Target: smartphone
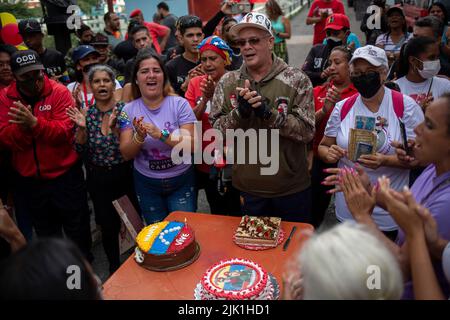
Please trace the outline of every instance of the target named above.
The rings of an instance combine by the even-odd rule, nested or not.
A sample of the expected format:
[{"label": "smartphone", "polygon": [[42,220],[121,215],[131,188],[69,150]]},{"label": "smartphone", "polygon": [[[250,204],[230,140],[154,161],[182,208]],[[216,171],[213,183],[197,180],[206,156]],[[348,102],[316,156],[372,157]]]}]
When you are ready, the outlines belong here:
[{"label": "smartphone", "polygon": [[399,121],[401,132],[403,143],[403,147],[407,154],[408,155],[412,155],[412,149],[409,147],[408,142],[405,125],[404,124],[401,120],[402,119],[398,119]]},{"label": "smartphone", "polygon": [[251,7],[250,3],[247,2],[243,3],[236,3],[232,2],[234,3],[230,3],[231,8],[231,13],[234,14],[239,14],[244,12],[247,13],[251,11]]}]

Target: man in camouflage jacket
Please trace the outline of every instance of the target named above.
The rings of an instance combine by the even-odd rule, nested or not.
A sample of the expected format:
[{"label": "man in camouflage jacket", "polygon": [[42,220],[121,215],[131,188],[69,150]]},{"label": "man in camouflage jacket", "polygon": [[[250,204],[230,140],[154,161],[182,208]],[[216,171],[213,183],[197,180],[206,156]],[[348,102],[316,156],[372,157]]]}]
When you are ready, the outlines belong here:
[{"label": "man in camouflage jacket", "polygon": [[[241,202],[244,214],[268,216],[277,216],[290,221],[309,222],[311,217],[311,192],[307,158],[307,144],[312,141],[315,131],[315,116],[311,81],[300,69],[291,67],[272,53],[274,38],[272,34],[270,20],[261,13],[249,13],[243,18],[242,22],[234,26],[244,63],[239,70],[229,72],[223,76],[216,86],[209,119],[213,127],[225,134],[228,129],[241,129],[246,133],[251,129],[256,129],[257,143],[246,143],[244,150],[238,149],[240,145],[235,146],[234,155],[238,157],[240,152],[245,152],[246,164],[234,163],[232,178],[234,187],[241,191]],[[256,164],[248,162],[251,145],[257,144],[260,150],[262,143],[269,151],[270,157],[277,157],[278,169],[274,174],[263,175],[261,169],[268,167],[267,162],[263,164],[259,156]],[[279,135],[279,145],[272,145],[270,138],[274,133]],[[267,140],[261,130],[261,129],[267,129]]]}]

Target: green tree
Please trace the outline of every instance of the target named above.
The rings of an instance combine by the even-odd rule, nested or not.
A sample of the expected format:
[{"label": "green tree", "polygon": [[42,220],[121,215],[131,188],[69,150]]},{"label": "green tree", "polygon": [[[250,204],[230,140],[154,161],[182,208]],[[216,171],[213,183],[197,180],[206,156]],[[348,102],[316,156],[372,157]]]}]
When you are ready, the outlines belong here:
[{"label": "green tree", "polygon": [[89,15],[91,12],[91,7],[94,6],[98,5],[100,1],[98,0],[78,0],[77,2],[79,6],[83,12],[84,13]]},{"label": "green tree", "polygon": [[42,16],[42,12],[41,8],[28,9],[24,3],[20,2],[16,4],[2,3],[0,3],[0,12],[6,12],[10,13],[16,17],[18,19],[23,19],[33,17],[38,17]]}]

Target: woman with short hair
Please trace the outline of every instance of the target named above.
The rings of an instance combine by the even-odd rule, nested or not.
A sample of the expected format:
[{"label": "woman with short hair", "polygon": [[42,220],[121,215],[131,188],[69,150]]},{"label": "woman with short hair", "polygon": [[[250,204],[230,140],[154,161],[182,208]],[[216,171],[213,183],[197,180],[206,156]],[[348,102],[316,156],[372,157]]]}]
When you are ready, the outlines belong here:
[{"label": "woman with short hair", "polygon": [[394,254],[364,225],[346,222],[321,233],[315,234],[306,242],[299,255],[298,259],[299,271],[302,282],[304,300],[399,300],[403,291],[403,280],[401,270]]},{"label": "woman with short hair", "polygon": [[87,185],[94,207],[96,223],[101,227],[102,242],[109,264],[109,270],[111,274],[120,267],[119,233],[121,224],[120,218],[112,203],[126,194],[136,204],[132,178],[132,163],[123,158],[119,149],[119,128],[123,123],[123,112],[124,104],[116,101],[114,97],[115,87],[115,72],[107,65],[96,65],[91,68],[87,76],[95,101],[93,105],[87,109],[80,110],[74,107],[67,109],[67,113],[70,118],[77,126],[75,138],[75,145],[78,152],[83,155],[86,169]]}]

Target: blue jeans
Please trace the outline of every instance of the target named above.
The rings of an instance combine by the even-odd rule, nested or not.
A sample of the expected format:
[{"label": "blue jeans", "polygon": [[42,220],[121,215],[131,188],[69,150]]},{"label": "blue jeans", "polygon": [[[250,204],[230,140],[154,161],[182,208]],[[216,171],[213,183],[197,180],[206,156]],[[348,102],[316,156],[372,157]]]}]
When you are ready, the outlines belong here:
[{"label": "blue jeans", "polygon": [[270,198],[264,198],[256,196],[243,192],[241,192],[241,203],[243,214],[255,216],[271,216],[280,217],[286,221],[296,222],[311,223],[311,187],[310,187],[300,192],[285,196]]},{"label": "blue jeans", "polygon": [[151,224],[165,219],[168,214],[174,211],[181,211],[196,212],[196,206],[195,176],[193,166],[181,175],[172,178],[162,179],[149,178],[134,170],[134,177],[135,189],[142,214],[147,224]]}]

